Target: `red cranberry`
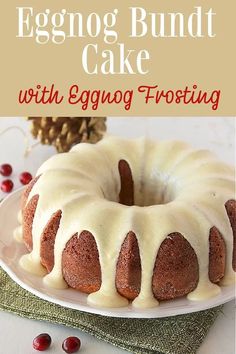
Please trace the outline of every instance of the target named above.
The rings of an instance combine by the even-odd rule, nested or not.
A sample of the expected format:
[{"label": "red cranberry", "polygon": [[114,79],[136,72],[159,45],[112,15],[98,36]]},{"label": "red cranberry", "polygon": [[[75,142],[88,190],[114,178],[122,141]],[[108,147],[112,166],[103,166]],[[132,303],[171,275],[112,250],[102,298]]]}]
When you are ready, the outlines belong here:
[{"label": "red cranberry", "polygon": [[6,193],[10,193],[12,190],[14,186],[13,182],[9,179],[5,179],[7,180],[2,181],[1,186],[1,190]]},{"label": "red cranberry", "polygon": [[81,343],[80,339],[77,337],[73,337],[73,336],[65,339],[62,344],[62,348],[65,352],[69,354],[77,352],[80,349]]},{"label": "red cranberry", "polygon": [[3,176],[10,176],[12,172],[12,166],[9,164],[4,164],[0,165],[0,174]]},{"label": "red cranberry", "polygon": [[27,185],[32,179],[32,175],[28,172],[22,172],[19,177],[20,182],[24,185]]},{"label": "red cranberry", "polygon": [[51,339],[50,335],[46,333],[43,333],[34,338],[33,343],[33,348],[36,350],[40,351],[44,351],[48,349],[50,347],[51,343]]}]

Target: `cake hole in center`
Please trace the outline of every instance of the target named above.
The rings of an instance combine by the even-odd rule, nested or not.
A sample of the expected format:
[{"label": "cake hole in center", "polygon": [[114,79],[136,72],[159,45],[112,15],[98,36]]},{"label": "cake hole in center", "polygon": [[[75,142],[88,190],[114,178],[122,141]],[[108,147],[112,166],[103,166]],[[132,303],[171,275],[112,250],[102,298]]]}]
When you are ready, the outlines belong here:
[{"label": "cake hole in center", "polygon": [[127,161],[123,160],[120,160],[118,166],[120,177],[121,186],[119,194],[119,203],[129,206],[133,206],[134,205],[143,207],[146,206],[165,204],[169,203],[173,198],[167,195],[167,189],[163,183],[156,181],[156,183],[150,183],[150,181],[141,182],[139,187],[140,191],[137,196],[135,201],[135,195],[134,191],[135,187],[131,169]]}]

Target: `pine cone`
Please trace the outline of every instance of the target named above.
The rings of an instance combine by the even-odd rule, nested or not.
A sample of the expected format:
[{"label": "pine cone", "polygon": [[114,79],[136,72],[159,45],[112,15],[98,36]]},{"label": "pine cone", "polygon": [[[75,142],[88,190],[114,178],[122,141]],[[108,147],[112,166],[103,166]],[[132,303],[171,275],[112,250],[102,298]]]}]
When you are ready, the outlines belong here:
[{"label": "pine cone", "polygon": [[58,152],[65,152],[69,151],[72,146],[78,143],[82,142],[86,142],[95,143],[100,140],[101,140],[106,130],[106,117],[28,117],[27,119],[32,122],[31,131],[33,137],[40,140],[42,144],[52,145],[55,146]]}]

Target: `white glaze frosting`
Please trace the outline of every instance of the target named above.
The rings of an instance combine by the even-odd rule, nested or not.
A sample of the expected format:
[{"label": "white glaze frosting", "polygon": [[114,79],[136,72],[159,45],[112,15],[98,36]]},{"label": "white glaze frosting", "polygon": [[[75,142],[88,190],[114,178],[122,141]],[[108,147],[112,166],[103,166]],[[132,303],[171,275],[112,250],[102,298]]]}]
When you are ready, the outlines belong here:
[{"label": "white glaze frosting", "polygon": [[[33,223],[32,233],[33,239],[33,249],[31,253],[23,256],[20,262],[24,269],[44,276],[45,271],[40,262],[40,240],[43,230],[53,213],[61,209],[62,215],[59,228],[56,236],[54,254],[55,262],[53,270],[44,277],[45,284],[59,289],[67,287],[62,275],[61,259],[63,251],[69,239],[76,233],[80,234],[84,230],[90,231],[96,240],[101,268],[102,282],[100,290],[88,296],[88,302],[96,306],[118,307],[127,305],[127,300],[117,293],[115,283],[116,266],[122,244],[128,232],[133,230],[138,242],[142,268],[140,293],[132,305],[139,308],[153,307],[159,305],[152,292],[152,276],[157,253],[161,244],[170,233],[179,232],[188,240],[197,255],[199,267],[199,281],[195,290],[187,296],[192,300],[202,300],[217,295],[220,291],[220,287],[210,282],[208,275],[209,251],[209,231],[214,225],[218,228],[225,241],[227,254],[225,275],[222,284],[232,284],[235,278],[232,266],[233,238],[232,229],[224,206],[227,201],[235,198],[235,176],[233,168],[221,162],[211,152],[204,150],[195,150],[183,142],[173,141],[156,142],[144,139],[128,140],[112,137],[108,137],[94,145],[82,143],[76,146],[68,153],[55,155],[43,164],[37,172],[40,177],[30,193],[28,201],[35,195],[40,195]],[[126,160],[131,168],[134,185],[134,206],[119,205],[120,179],[118,164],[121,159]]]}]

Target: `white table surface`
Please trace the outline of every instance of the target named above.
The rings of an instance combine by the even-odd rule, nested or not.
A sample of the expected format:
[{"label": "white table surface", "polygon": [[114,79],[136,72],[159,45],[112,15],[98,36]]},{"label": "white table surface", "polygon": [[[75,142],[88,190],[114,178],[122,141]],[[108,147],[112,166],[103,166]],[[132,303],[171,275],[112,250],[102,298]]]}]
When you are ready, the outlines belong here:
[{"label": "white table surface", "polygon": [[[195,147],[212,149],[222,159],[232,164],[235,164],[235,130],[236,118],[230,118],[133,118],[108,118],[108,134],[130,137],[147,135],[149,138],[187,140]],[[62,352],[61,347],[62,340],[68,336],[75,335],[81,337],[83,349],[79,352],[89,354],[122,354],[127,352],[107,344],[77,330],[44,322],[30,320],[21,318],[11,314],[0,312],[0,354],[29,354],[35,352],[32,348],[32,339],[38,334],[44,332],[50,333],[53,339],[53,345],[49,353],[54,354]],[[10,126],[17,126],[22,128],[28,134],[30,146],[34,142],[28,133],[28,123],[21,118],[0,118],[0,164],[4,162],[8,162],[12,164],[14,169],[14,173],[12,177],[16,188],[21,185],[17,180],[19,173],[24,170],[29,170],[33,175],[41,163],[48,157],[54,153],[54,148],[40,145],[35,147],[27,158],[24,158],[25,147],[23,134],[18,129],[12,129],[1,136],[1,131]],[[198,354],[235,354],[235,317],[234,302],[232,301],[224,306],[223,313],[218,318],[212,327],[204,342],[198,351]],[[4,195],[0,191],[0,200]]]}]

